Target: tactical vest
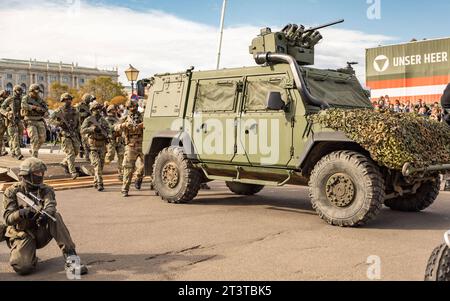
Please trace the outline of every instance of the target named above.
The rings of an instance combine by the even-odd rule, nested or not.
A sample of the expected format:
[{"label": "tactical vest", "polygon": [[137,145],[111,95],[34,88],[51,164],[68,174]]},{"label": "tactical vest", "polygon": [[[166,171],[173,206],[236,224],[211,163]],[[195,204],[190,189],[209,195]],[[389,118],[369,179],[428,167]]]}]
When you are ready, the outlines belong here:
[{"label": "tactical vest", "polygon": [[62,130],[62,135],[66,136],[67,137],[77,136],[78,135],[77,130],[78,132],[79,119],[79,115],[76,110],[72,107],[68,108],[63,107],[59,108],[57,112],[61,112],[62,117],[67,124],[69,128],[67,128],[62,120],[60,123]]},{"label": "tactical vest", "polygon": [[117,145],[118,144],[124,144],[125,142],[122,136],[120,131],[115,131],[115,127],[119,122],[120,121],[119,118],[112,116],[109,116],[105,117],[105,119],[108,123],[110,127],[111,131],[113,135],[113,138]]},{"label": "tactical vest", "polygon": [[80,117],[80,123],[82,124],[87,118],[91,116],[91,114],[90,110],[89,105],[83,102],[81,102],[77,107],[78,112]]},{"label": "tactical vest", "polygon": [[[45,114],[45,112],[43,112],[35,110],[22,110],[22,115],[25,116],[25,120],[40,120],[44,118]],[[44,101],[40,98],[36,99],[31,98],[29,95],[25,95],[21,102],[25,102],[30,106],[36,106],[40,107],[45,110],[47,110],[47,108]]]},{"label": "tactical vest", "polygon": [[[108,137],[105,137],[103,134],[95,132],[88,135],[89,146],[96,148],[99,147],[103,147],[107,144]],[[88,126],[90,127],[94,125],[94,126],[99,128],[103,128],[104,131],[108,132],[109,128],[109,126],[106,120],[102,117],[97,121],[95,117],[93,116],[92,116],[88,118]]]},{"label": "tactical vest", "polygon": [[[137,127],[127,126],[124,130],[125,144],[131,147],[142,147],[143,139],[143,129]],[[128,115],[125,120],[124,122],[128,124],[128,125],[133,124],[138,125],[142,123],[143,121],[143,117],[141,113],[135,113],[137,114]]]}]

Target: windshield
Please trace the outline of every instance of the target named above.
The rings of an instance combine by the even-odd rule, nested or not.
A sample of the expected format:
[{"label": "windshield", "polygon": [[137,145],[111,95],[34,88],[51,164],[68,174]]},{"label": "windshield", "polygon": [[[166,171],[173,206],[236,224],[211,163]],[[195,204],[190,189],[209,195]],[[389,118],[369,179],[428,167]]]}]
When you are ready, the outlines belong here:
[{"label": "windshield", "polygon": [[347,107],[372,108],[370,101],[356,77],[352,75],[329,70],[320,70],[308,68],[303,68],[304,74],[308,87],[307,87],[312,95],[317,98],[325,101],[332,107]]}]

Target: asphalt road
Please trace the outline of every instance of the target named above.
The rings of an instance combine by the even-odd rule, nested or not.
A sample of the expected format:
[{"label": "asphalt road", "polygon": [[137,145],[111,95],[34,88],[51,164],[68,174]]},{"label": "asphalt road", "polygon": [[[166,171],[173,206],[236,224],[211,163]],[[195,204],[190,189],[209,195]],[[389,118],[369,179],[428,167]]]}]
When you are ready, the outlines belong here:
[{"label": "asphalt road", "polygon": [[[376,221],[363,228],[351,229],[338,228],[327,225],[312,211],[306,189],[294,187],[268,188],[257,196],[251,197],[233,196],[222,183],[213,183],[211,191],[202,191],[199,197],[190,205],[173,205],[163,202],[150,191],[133,192],[134,196],[127,199],[120,198],[120,188],[109,188],[105,193],[98,193],[91,189],[57,192],[58,207],[71,231],[83,261],[89,265],[90,273],[83,280],[367,280],[368,256],[378,256],[381,260],[381,280],[422,280],[427,260],[433,249],[442,242],[444,232],[450,228],[450,194],[442,193],[436,204],[425,212],[412,214],[395,212],[385,209]],[[48,247],[38,251],[39,267],[35,274],[25,277],[15,276],[8,264],[8,249],[4,243],[0,247],[0,280],[65,280],[64,262],[56,245],[53,241]]]}]

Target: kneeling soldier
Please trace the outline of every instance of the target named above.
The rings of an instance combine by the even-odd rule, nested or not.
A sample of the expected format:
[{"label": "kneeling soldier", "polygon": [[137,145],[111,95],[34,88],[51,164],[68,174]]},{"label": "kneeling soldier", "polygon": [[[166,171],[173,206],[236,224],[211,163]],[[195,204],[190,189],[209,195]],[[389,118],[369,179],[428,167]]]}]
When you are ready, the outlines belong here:
[{"label": "kneeling soldier", "polygon": [[105,162],[106,150],[106,146],[110,139],[110,128],[108,123],[101,115],[103,105],[99,103],[92,103],[91,108],[92,115],[86,119],[81,127],[81,134],[88,136],[88,144],[90,152],[91,165],[95,168],[95,176],[94,187],[100,191],[104,191],[103,178],[103,170]]},{"label": "kneeling soldier", "polygon": [[[7,240],[8,245],[11,249],[10,258],[10,264],[17,274],[26,275],[31,273],[35,270],[37,263],[36,250],[44,248],[50,241],[54,239],[62,251],[66,261],[65,270],[72,273],[77,270],[83,275],[87,273],[87,267],[82,265],[77,267],[73,261],[76,255],[75,245],[71,238],[69,231],[64,223],[61,215],[57,212],[56,205],[55,194],[52,188],[43,184],[44,176],[47,169],[45,164],[41,160],[34,158],[26,159],[21,165],[19,174],[21,181],[7,189],[4,194],[4,220],[7,227],[5,236]],[[31,207],[28,203],[21,203],[22,197],[25,197],[35,202],[39,209]]]}]

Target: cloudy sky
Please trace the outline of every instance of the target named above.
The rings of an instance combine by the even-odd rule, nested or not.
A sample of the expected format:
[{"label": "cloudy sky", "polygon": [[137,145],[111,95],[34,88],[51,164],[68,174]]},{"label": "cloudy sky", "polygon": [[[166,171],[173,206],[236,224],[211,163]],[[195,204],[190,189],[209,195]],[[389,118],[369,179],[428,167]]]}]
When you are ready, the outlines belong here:
[{"label": "cloudy sky", "polygon": [[[0,35],[2,39],[0,57],[6,58],[47,60],[67,63],[76,62],[84,66],[97,66],[104,69],[118,67],[122,83],[127,84],[123,72],[130,63],[140,70],[142,77],[149,77],[155,73],[181,71],[193,65],[198,70],[215,68],[218,37],[218,26],[222,0],[153,0],[145,1],[91,0],[0,0]],[[248,50],[249,43],[259,32],[260,28],[268,26],[278,30],[287,23],[302,23],[308,25],[315,25],[346,17],[346,23],[322,31],[324,39],[317,48],[317,67],[334,68],[345,66],[346,61],[359,61],[358,75],[363,81],[365,48],[418,38],[448,36],[448,20],[443,13],[450,11],[450,1],[433,1],[433,7],[421,7],[423,1],[393,1],[381,0],[381,11],[369,11],[371,16],[378,16],[382,19],[372,19],[368,17],[368,7],[374,7],[367,3],[380,0],[305,0],[301,1],[287,0],[272,1],[266,0],[229,0],[224,41],[222,67],[236,67],[254,64]]]}]

